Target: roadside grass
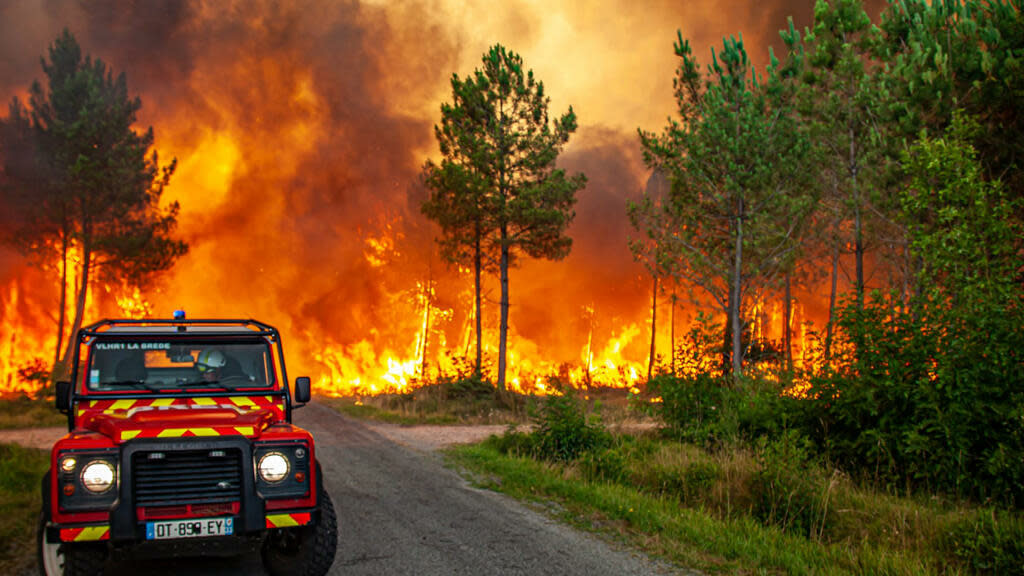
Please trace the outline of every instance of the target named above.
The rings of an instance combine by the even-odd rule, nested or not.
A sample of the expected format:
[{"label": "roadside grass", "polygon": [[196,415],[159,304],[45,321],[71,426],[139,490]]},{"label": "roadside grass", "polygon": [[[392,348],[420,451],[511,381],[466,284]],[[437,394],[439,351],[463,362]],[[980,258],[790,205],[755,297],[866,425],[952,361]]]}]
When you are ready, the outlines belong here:
[{"label": "roadside grass", "polygon": [[66,416],[57,411],[52,398],[42,397],[38,399],[33,399],[26,396],[0,398],[0,430],[7,429],[50,427],[66,425],[67,421]]},{"label": "roadside grass", "polygon": [[[423,425],[459,425],[528,424],[535,418],[537,406],[545,397],[509,392],[498,397],[493,386],[487,383],[479,384],[456,381],[423,386],[407,393],[382,394],[371,396],[318,397],[317,401],[351,417],[386,422],[404,426]],[[651,419],[628,408],[628,390],[612,388],[595,388],[585,393],[581,398],[590,408],[599,410],[606,425],[612,430],[648,425]]]},{"label": "roadside grass", "polygon": [[0,444],[0,517],[5,519],[0,525],[0,574],[21,574],[35,558],[35,532],[41,505],[40,485],[41,479],[49,465],[49,454],[43,450],[25,448],[12,444]]},{"label": "roadside grass", "polygon": [[711,452],[651,434],[614,437],[612,443],[566,463],[535,459],[529,434],[519,432],[489,439],[481,444],[450,448],[446,453],[452,463],[467,471],[477,484],[555,509],[563,519],[581,528],[613,535],[638,548],[684,566],[715,574],[881,574],[904,575],[947,574],[1024,574],[1021,552],[1024,542],[1024,520],[1017,514],[960,506],[934,499],[922,501],[866,491],[840,475],[791,461],[782,472],[771,460],[771,450],[732,447]]}]

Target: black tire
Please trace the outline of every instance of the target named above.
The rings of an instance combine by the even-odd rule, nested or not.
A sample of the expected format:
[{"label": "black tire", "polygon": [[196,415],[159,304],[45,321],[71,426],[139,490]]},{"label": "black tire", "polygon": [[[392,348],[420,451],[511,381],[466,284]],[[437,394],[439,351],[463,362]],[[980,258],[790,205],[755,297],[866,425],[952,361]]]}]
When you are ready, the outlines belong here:
[{"label": "black tire", "polygon": [[47,523],[47,515],[45,510],[40,516],[37,532],[37,553],[39,572],[41,576],[99,576],[103,574],[108,555],[106,545],[93,543],[57,543],[51,544],[46,542],[45,531]]},{"label": "black tire", "polygon": [[62,548],[59,544],[47,544],[45,537],[45,531],[48,520],[45,507],[41,513],[37,528],[37,562],[40,576],[63,576],[65,561]]},{"label": "black tire", "polygon": [[63,547],[65,560],[64,576],[102,576],[109,555],[105,544],[87,543],[64,543]]},{"label": "black tire", "polygon": [[333,504],[327,492],[321,488],[320,497],[320,520],[316,525],[308,527],[276,529],[270,530],[262,549],[263,564],[270,576],[325,576],[333,563],[337,545],[337,521]]},{"label": "black tire", "polygon": [[50,501],[49,486],[50,470],[42,478],[42,507],[37,528],[37,559],[40,576],[102,576],[109,554],[105,544],[95,543],[46,543],[46,527],[49,522]]}]

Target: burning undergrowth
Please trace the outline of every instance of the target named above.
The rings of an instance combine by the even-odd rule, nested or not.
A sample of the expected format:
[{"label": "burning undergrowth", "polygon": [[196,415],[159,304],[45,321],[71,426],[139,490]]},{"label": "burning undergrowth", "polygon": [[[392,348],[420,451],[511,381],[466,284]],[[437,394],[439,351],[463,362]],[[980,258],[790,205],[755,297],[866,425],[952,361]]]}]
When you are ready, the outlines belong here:
[{"label": "burning undergrowth", "polygon": [[[31,80],[40,77],[38,58],[63,26],[75,33],[84,49],[127,74],[130,91],[143,98],[138,129],[153,125],[161,158],[178,158],[178,168],[164,199],[180,202],[179,231],[191,251],[152,287],[95,284],[86,322],[107,316],[169,315],[172,309],[185,308],[191,317],[254,317],[279,326],[293,353],[291,373],[311,373],[323,392],[334,394],[394,391],[455,374],[464,358],[472,355],[472,274],[440,262],[434,241],[437,231],[418,212],[424,193],[419,177],[424,158],[437,153],[431,130],[451,72],[467,73],[476,62],[479,30],[466,25],[481,14],[458,3],[383,4],[350,2],[250,3],[168,1],[130,4],[52,2],[1,7],[4,54],[31,54],[3,64],[0,97],[22,96]],[[553,101],[555,110],[575,104],[584,125],[561,160],[567,169],[587,173],[590,183],[578,200],[572,254],[562,262],[525,261],[513,272],[509,381],[522,392],[542,391],[548,374],[567,372],[574,382],[629,386],[646,373],[650,306],[649,276],[629,254],[625,202],[641,193],[647,176],[633,126],[667,115],[671,65],[637,71],[626,56],[618,69],[656,79],[667,100],[662,107],[647,106],[637,121],[635,108],[609,111],[595,94],[572,92],[570,83],[586,75],[567,52],[563,68],[552,68],[549,24],[533,23],[537,7],[524,3],[506,8],[518,17],[479,25],[493,30],[482,46],[514,31],[522,40],[527,61],[553,89],[584,101]],[[0,254],[0,390],[31,390],[18,372],[53,361],[59,292],[54,262],[39,270],[8,250]],[[484,293],[485,356],[497,355],[497,286],[490,278]],[[662,6],[628,26],[643,27],[668,19],[710,17],[690,9]],[[580,33],[604,26],[588,12],[575,20]],[[638,46],[662,46],[672,39],[641,35]],[[671,329],[662,322],[658,337],[665,355]],[[670,62],[671,52],[658,47],[658,62]],[[551,8],[562,15],[575,14],[569,5]],[[680,309],[677,323],[685,325],[690,316]]]}]

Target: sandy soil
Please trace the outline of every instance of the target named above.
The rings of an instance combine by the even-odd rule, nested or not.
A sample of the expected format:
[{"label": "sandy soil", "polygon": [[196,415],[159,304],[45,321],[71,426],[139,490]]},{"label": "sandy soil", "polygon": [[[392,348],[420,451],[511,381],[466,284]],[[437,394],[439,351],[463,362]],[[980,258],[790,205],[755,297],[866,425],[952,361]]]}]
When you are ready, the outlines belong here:
[{"label": "sandy soil", "polygon": [[0,430],[0,443],[13,443],[28,447],[49,450],[55,442],[68,432],[66,427],[54,427],[52,428],[40,428],[5,430]]},{"label": "sandy soil", "polygon": [[[477,442],[495,434],[500,435],[507,427],[502,425],[456,426],[400,426],[386,423],[366,422],[367,426],[383,436],[397,443],[422,451],[434,451],[456,444]],[[23,446],[47,450],[67,432],[65,427],[0,430],[0,443],[15,443]]]}]

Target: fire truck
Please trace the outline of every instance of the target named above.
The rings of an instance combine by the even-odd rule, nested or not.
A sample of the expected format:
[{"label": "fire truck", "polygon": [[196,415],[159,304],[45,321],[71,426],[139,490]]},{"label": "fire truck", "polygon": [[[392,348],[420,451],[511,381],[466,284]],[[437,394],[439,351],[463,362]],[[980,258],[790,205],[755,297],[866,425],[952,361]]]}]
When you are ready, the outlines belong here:
[{"label": "fire truck", "polygon": [[102,574],[108,562],[130,552],[138,556],[261,554],[266,571],[273,576],[323,576],[333,563],[337,538],[335,510],[325,488],[312,434],[292,423],[292,410],[311,401],[311,379],[299,376],[290,391],[280,333],[273,326],[253,320],[185,320],[183,312],[168,320],[104,320],[81,329],[76,336],[71,382],[57,382],[56,407],[67,416],[69,432],[52,446],[51,467],[42,480],[42,508],[38,536],[40,573],[44,576],[89,576]]}]

